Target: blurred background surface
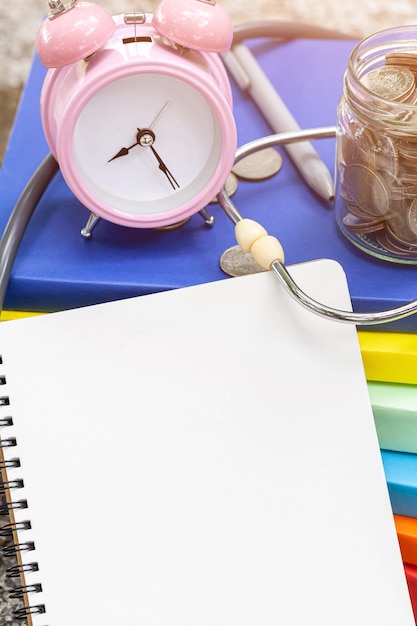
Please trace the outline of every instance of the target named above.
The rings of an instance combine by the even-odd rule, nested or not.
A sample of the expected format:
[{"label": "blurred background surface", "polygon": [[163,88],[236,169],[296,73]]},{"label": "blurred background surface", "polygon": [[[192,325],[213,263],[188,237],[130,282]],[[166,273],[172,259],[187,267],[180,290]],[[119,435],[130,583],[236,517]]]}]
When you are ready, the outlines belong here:
[{"label": "blurred background surface", "polygon": [[[298,21],[336,29],[355,36],[359,39],[382,29],[404,24],[417,24],[417,3],[413,0],[353,0],[344,3],[338,0],[221,0],[221,4],[229,12],[235,24],[252,20],[272,18],[288,21]],[[3,154],[22,88],[29,70],[37,30],[48,9],[48,0],[17,0],[12,2],[3,0],[0,5],[0,160]],[[160,0],[98,0],[99,4],[114,14],[130,11],[152,11]]]},{"label": "blurred background surface", "polygon": [[[338,30],[360,39],[380,30],[400,25],[417,24],[417,2],[411,0],[322,0],[218,0],[230,14],[235,24],[258,19],[279,19],[286,22],[301,22]],[[30,66],[37,30],[48,10],[48,0],[1,0],[0,5],[0,165],[19,100]],[[99,4],[114,14],[133,11],[152,11],[160,0],[96,0]],[[18,625],[10,616],[10,606],[7,598],[4,568],[0,552],[0,624]]]}]

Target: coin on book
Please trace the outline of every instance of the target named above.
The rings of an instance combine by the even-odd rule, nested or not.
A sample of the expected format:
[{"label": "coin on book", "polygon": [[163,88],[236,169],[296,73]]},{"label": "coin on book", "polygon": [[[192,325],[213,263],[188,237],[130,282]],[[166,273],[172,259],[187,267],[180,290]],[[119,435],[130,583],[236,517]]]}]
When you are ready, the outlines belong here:
[{"label": "coin on book", "polygon": [[243,158],[233,166],[232,172],[239,178],[250,181],[261,181],[270,178],[278,173],[282,166],[282,157],[276,149],[272,148],[266,148]]},{"label": "coin on book", "polygon": [[243,250],[237,245],[226,249],[221,256],[220,261],[221,269],[229,276],[235,277],[258,273],[267,271],[259,265],[253,258],[251,254],[243,252]]},{"label": "coin on book", "polygon": [[[225,188],[226,192],[229,197],[232,197],[237,190],[238,186],[238,181],[236,176],[232,173],[228,175],[228,177],[225,184]],[[217,202],[217,196],[215,196],[210,202],[210,204],[218,203]]]}]

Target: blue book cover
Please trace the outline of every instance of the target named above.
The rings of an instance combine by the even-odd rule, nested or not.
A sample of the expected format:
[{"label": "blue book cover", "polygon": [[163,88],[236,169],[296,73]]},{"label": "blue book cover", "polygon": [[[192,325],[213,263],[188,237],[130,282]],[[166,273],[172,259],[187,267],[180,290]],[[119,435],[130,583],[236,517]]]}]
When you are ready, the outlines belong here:
[{"label": "blue book cover", "polygon": [[[23,239],[12,274],[5,303],[6,309],[49,311],[75,307],[227,278],[220,268],[219,260],[225,249],[235,245],[233,225],[217,204],[209,205],[216,221],[213,227],[206,227],[199,215],[195,215],[180,229],[169,231],[130,229],[101,220],[89,242],[80,236],[80,232],[87,222],[89,213],[74,197],[58,173],[39,204]],[[416,267],[400,265],[375,259],[355,248],[340,232],[336,224],[333,206],[317,196],[305,183],[282,147],[283,165],[278,175],[264,182],[240,182],[234,200],[242,214],[258,221],[283,243],[287,265],[319,258],[330,258],[340,262],[347,275],[354,311],[370,311],[396,306],[417,297]],[[258,60],[301,126],[308,128],[334,125],[347,61],[355,42],[349,41],[296,40],[283,42],[257,40],[250,44]],[[35,57],[4,161],[0,181],[0,227],[2,231],[25,184],[48,151],[40,123],[39,98],[45,70]],[[249,96],[245,94],[232,82],[239,145],[271,133],[271,129]],[[314,145],[330,171],[334,171],[335,139],[317,140]],[[412,332],[417,331],[417,315],[383,328]]]},{"label": "blue book cover", "polygon": [[413,454],[393,451],[381,450],[382,459],[392,507],[395,514],[417,518],[417,454]]}]

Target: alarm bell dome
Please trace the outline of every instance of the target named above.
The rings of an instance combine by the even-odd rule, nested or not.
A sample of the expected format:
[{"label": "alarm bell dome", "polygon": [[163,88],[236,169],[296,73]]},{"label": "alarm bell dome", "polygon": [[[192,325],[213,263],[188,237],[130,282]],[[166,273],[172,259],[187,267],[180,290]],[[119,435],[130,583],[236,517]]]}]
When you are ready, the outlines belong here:
[{"label": "alarm bell dome", "polygon": [[52,10],[39,29],[36,42],[36,47],[40,60],[46,67],[53,68],[66,66],[88,57],[104,45],[114,33],[116,25],[111,15],[101,7],[95,4],[87,2],[73,2],[68,6],[63,5],[61,0],[53,0],[49,3]]},{"label": "alarm bell dome", "polygon": [[153,26],[163,36],[182,46],[192,49],[208,52],[222,52],[230,48],[233,40],[233,26],[229,15],[213,0],[164,0],[155,11],[153,18]]}]

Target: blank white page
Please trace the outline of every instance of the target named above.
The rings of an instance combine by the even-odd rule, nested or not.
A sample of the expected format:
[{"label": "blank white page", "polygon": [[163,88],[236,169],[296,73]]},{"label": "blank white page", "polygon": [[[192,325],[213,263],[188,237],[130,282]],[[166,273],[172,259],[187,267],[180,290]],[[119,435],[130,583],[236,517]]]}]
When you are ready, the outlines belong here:
[{"label": "blank white page", "polygon": [[[10,405],[0,410],[13,416],[14,427],[2,429],[3,437],[16,436],[18,448],[4,448],[6,458],[18,455],[22,466],[9,472],[10,478],[24,477],[25,488],[11,492],[14,498],[28,498],[28,510],[16,511],[16,520],[31,519],[32,530],[20,533],[19,541],[35,541],[36,551],[22,554],[25,562],[38,561],[39,571],[26,577],[29,583],[42,582],[43,594],[30,594],[30,604],[45,603],[46,614],[33,616],[33,626],[278,626],[360,626],[410,626],[414,623],[393,520],[355,328],[318,318],[293,302],[270,272],[76,310],[0,324],[0,348]],[[336,307],[351,308],[343,269],[333,261],[319,261],[290,268],[294,276],[310,294]]]}]

